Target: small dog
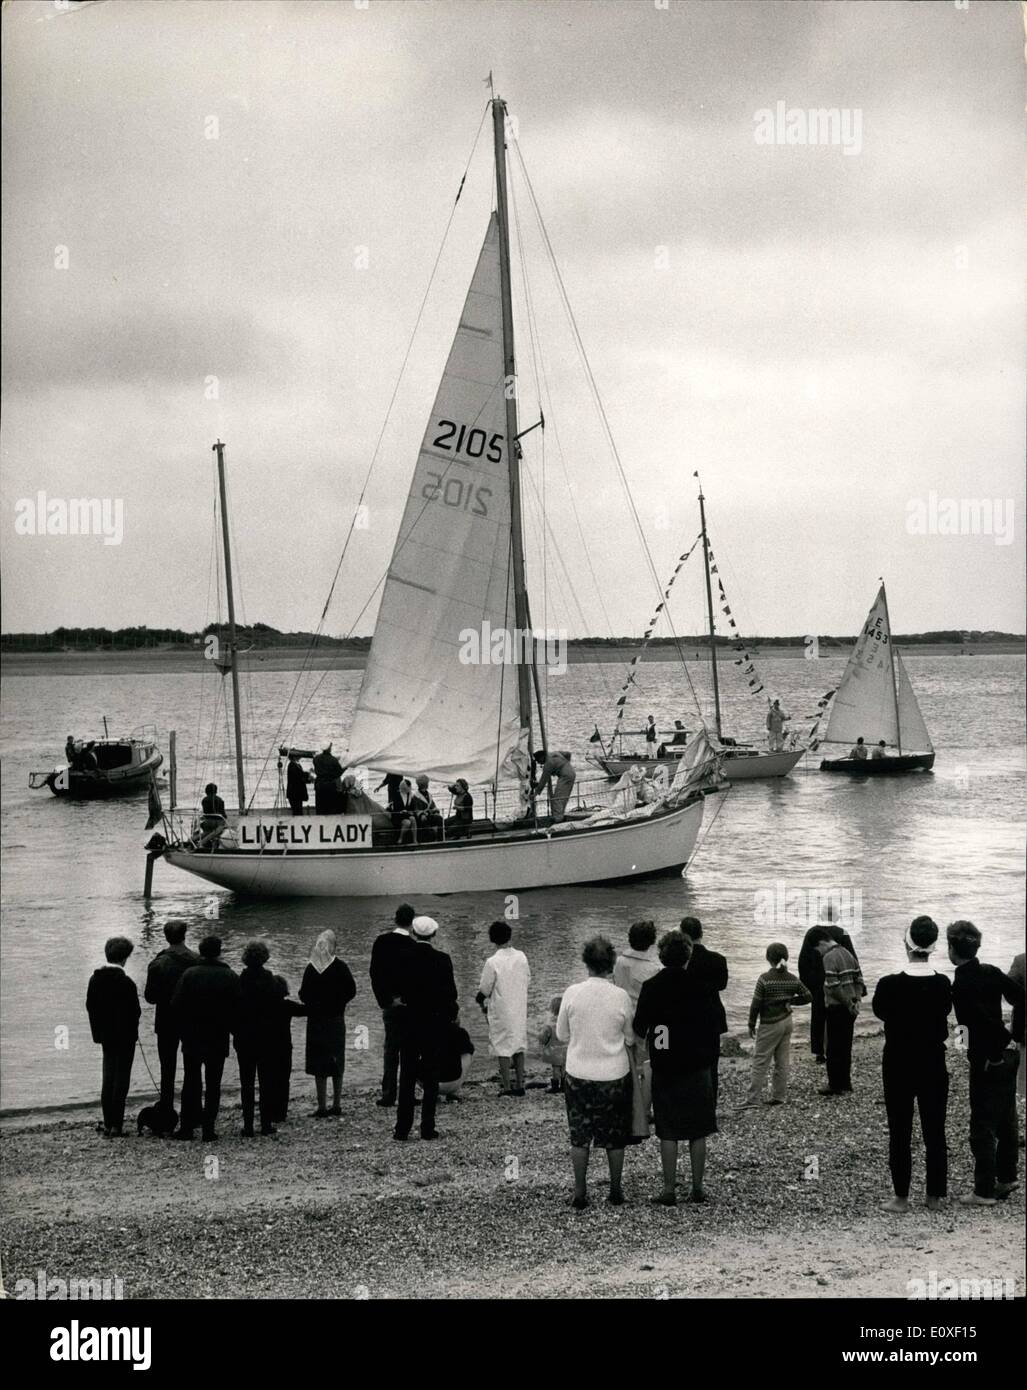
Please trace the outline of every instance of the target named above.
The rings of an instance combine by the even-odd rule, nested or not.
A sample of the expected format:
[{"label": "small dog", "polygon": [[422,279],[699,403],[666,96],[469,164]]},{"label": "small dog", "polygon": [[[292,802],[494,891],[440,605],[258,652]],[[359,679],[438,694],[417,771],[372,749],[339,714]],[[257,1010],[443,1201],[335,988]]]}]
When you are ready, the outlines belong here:
[{"label": "small dog", "polygon": [[149,1129],[155,1136],[160,1137],[171,1134],[177,1126],[179,1117],[177,1111],[172,1108],[167,1109],[159,1103],[143,1108],[137,1118],[137,1132],[140,1137],[145,1129]]}]

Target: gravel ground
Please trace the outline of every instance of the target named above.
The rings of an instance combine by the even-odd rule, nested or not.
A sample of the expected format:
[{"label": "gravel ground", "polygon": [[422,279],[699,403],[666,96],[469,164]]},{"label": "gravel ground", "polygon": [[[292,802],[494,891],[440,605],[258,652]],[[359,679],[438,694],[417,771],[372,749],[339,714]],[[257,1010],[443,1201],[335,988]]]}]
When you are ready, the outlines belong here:
[{"label": "gravel ground", "polygon": [[[898,1218],[880,1210],[889,1193],[879,1037],[856,1040],[853,1097],[824,1099],[815,1093],[824,1073],[796,1048],[789,1104],[738,1113],[749,1068],[745,1057],[721,1061],[721,1133],[709,1142],[706,1206],[654,1209],[647,1199],[659,1189],[656,1142],[629,1149],[625,1169],[626,1206],[605,1204],[605,1155],[593,1156],[590,1209],[571,1211],[569,1158],[562,1098],[534,1088],[521,1100],[499,1099],[490,1081],[472,1083],[463,1102],[439,1107],[440,1142],[392,1141],[390,1117],[366,1090],[346,1090],[341,1119],[314,1121],[305,1078],[295,1077],[292,1119],[275,1138],[241,1139],[237,1097],[227,1097],[215,1146],[133,1137],[110,1142],[95,1132],[95,1112],[11,1118],[3,1123],[2,1266],[8,1292],[19,1278],[120,1278],[125,1297],[655,1297],[906,1296],[909,1278],[1015,1279],[1016,1293],[1024,1294],[1022,1192],[989,1210],[963,1210],[953,1203],[934,1215],[922,1206],[920,1156],[914,1158],[914,1212]],[[970,1189],[965,1063],[954,1056],[948,1127],[953,1195]]]}]

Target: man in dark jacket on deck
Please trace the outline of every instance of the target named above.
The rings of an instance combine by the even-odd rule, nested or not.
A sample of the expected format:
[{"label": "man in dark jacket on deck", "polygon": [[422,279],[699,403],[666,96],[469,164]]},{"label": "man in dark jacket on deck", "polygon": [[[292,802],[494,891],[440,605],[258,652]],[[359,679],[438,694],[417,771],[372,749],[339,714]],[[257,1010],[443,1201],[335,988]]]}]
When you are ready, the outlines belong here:
[{"label": "man in dark jacket on deck", "polygon": [[165,1114],[170,1114],[174,1109],[177,1062],[181,1036],[172,1000],[179,981],[186,970],[199,963],[199,957],[184,944],[187,931],[187,922],[173,919],[165,924],[164,935],[169,945],[149,963],[143,998],[155,1006],[154,1023],[160,1067],[160,1105]]},{"label": "man in dark jacket on deck", "polygon": [[89,980],[86,1003],[93,1040],[103,1048],[101,1099],[104,1133],[109,1137],[122,1137],[125,1105],[128,1092],[141,1012],[136,984],[126,974],[124,966],[133,949],[132,943],[123,937],[113,937],[105,943],[106,966],[96,970]]},{"label": "man in dark jacket on deck", "polygon": [[710,991],[712,996],[712,1008],[710,1014],[710,1029],[716,1028],[715,1036],[711,1035],[711,1073],[714,1107],[718,1104],[720,1039],[727,1030],[728,1025],[725,1010],[720,995],[728,983],[728,966],[725,956],[709,950],[700,942],[703,934],[701,920],[688,916],[681,919],[680,928],[694,945],[688,968],[695,978],[700,979]]},{"label": "man in dark jacket on deck", "polygon": [[236,1014],[240,990],[239,979],[220,957],[222,942],[217,936],[208,936],[199,943],[200,962],[185,970],[171,999],[181,1033],[184,1068],[181,1122],[176,1138],[191,1140],[196,1124],[201,1121],[204,1141],[213,1142],[217,1136],[214,1128],[220,1104],[220,1090],[225,1061],[229,1053],[230,1033]]}]

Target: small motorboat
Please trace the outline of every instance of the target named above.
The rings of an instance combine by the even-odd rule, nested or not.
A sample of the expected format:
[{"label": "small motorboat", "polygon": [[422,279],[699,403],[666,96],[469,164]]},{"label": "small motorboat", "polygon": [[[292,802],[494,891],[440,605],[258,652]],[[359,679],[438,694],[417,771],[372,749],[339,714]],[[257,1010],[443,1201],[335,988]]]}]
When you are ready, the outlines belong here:
[{"label": "small motorboat", "polygon": [[31,789],[49,788],[55,796],[76,799],[105,799],[146,791],[164,760],[156,742],[157,735],[155,726],[143,726],[124,739],[107,737],[105,720],[105,737],[96,740],[68,739],[65,747],[66,763],[47,772],[30,772],[29,783]]}]

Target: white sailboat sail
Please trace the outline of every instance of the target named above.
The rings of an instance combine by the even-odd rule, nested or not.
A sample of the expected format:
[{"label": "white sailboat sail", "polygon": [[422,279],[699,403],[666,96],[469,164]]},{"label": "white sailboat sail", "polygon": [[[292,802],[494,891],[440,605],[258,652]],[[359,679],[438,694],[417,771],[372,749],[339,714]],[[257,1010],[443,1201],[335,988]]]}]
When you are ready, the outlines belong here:
[{"label": "white sailboat sail", "polygon": [[889,747],[901,747],[903,751],[926,751],[933,747],[900,654],[892,645],[885,590],[882,584],[832,701],[829,719],[823,742],[853,745],[860,736],[869,746],[884,740]]},{"label": "white sailboat sail", "polygon": [[902,739],[903,751],[933,751],[933,745],[898,647],[893,649],[897,680],[899,715]]},{"label": "white sailboat sail", "polygon": [[869,745],[883,739],[889,746],[898,746],[896,706],[889,648],[891,640],[884,587],[882,586],[872,607],[833,699],[824,742],[852,744],[861,736]]},{"label": "white sailboat sail", "polygon": [[489,634],[514,632],[514,600],[511,567],[511,512],[506,437],[499,229],[493,214],[420,450],[389,570],[350,734],[349,764],[449,780],[460,775],[473,784],[492,783],[521,739],[516,670]]}]

